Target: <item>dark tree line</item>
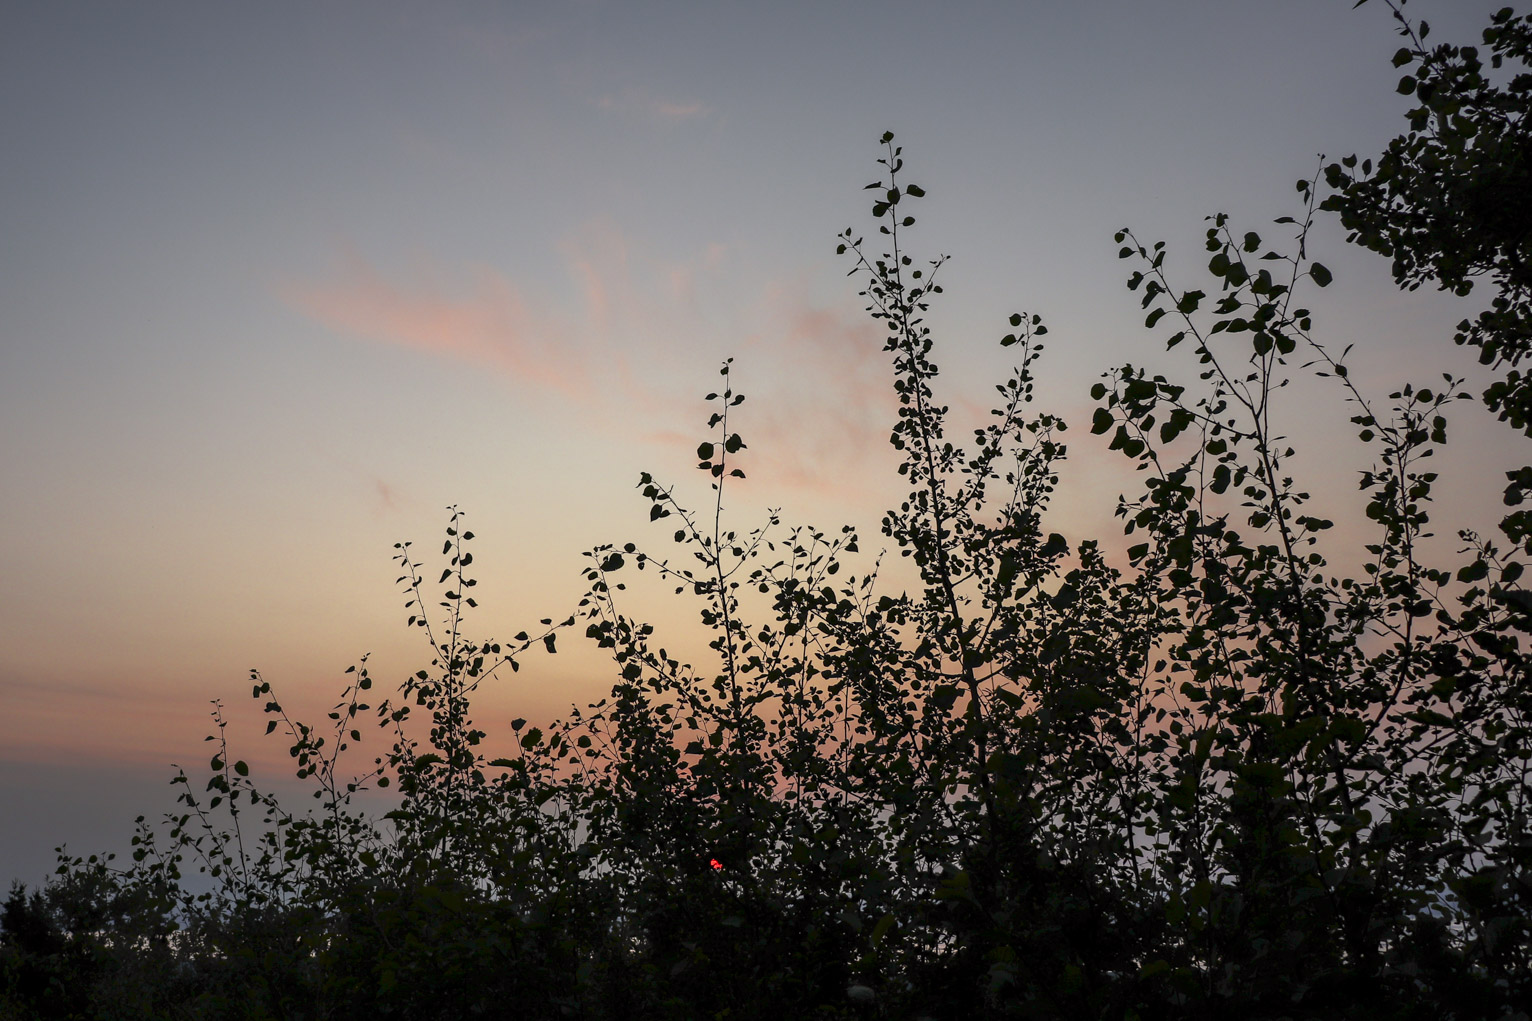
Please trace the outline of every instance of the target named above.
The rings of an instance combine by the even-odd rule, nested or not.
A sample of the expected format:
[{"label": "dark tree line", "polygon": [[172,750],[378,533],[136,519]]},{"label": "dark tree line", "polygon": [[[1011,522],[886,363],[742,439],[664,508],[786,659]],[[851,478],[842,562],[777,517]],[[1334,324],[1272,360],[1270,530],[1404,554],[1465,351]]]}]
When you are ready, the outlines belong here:
[{"label": "dark tree line", "polygon": [[[1117,507],[1132,544],[1119,564],[1091,538],[1048,531],[1045,517],[1066,456],[1067,423],[1033,406],[1046,326],[1038,315],[1015,314],[1001,343],[1015,358],[987,426],[951,436],[925,313],[941,292],[942,260],[920,261],[906,247],[918,198],[891,134],[884,136],[869,240],[848,229],[839,242],[885,335],[899,409],[891,434],[909,496],[883,516],[882,533],[920,579],[910,591],[889,591],[850,529],[731,528],[721,501],[744,461],[740,403],[725,363],[697,455],[712,496],[699,507],[647,472],[639,484],[651,521],[674,526],[674,547],[605,546],[588,553],[588,593],[573,616],[499,643],[468,638],[473,534],[453,511],[435,587],[409,544],[398,547],[409,623],[426,637],[431,664],[377,703],[364,661],[325,723],[292,720],[259,674],[251,685],[319,805],[295,812],[259,789],[217,732],[205,788],[179,774],[179,809],[158,827],[141,820],[131,862],[70,858],[42,891],[14,887],[0,915],[0,1019],[77,1018],[1525,1018],[1532,999],[1532,690],[1527,675],[1532,596],[1522,584],[1532,467],[1510,470],[1502,537],[1463,532],[1456,560],[1431,543],[1432,455],[1446,448],[1461,381],[1410,381],[1382,399],[1357,387],[1301,298],[1332,279],[1305,249],[1315,216],[1336,212],[1354,240],[1391,258],[1400,286],[1488,292],[1488,306],[1457,333],[1499,372],[1483,400],[1515,428],[1528,430],[1529,179],[1532,18],[1497,13],[1480,48],[1436,45],[1397,9],[1410,127],[1377,160],[1348,158],[1299,185],[1299,211],[1277,221],[1275,243],[1219,214],[1208,221],[1206,277],[1189,290],[1169,272],[1164,244],[1116,235],[1149,330],[1188,356],[1184,378],[1117,366],[1095,386],[1092,429],[1138,468],[1142,486]],[[1313,375],[1350,409],[1364,468],[1363,549],[1338,553],[1323,498],[1309,495],[1272,414],[1289,379]],[[519,720],[498,744],[472,722],[475,688],[576,630],[610,652],[618,679],[607,698],[541,729]],[[694,602],[712,641],[704,665],[683,663],[632,608],[634,571]],[[358,776],[346,757],[366,726],[380,728],[390,749]],[[398,807],[377,819],[351,803],[369,787],[395,789]]]}]

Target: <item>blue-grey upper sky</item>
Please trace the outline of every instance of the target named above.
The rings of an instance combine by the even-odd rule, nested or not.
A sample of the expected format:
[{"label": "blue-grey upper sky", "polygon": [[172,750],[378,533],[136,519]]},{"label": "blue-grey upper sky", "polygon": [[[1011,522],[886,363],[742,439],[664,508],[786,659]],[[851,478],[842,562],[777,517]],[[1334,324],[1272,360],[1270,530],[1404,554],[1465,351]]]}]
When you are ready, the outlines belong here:
[{"label": "blue-grey upper sky", "polygon": [[[1200,272],[1203,216],[1224,209],[1255,230],[1298,210],[1294,181],[1316,171],[1319,153],[1375,152],[1404,125],[1389,58],[1399,44],[1381,1],[1354,11],[1346,0],[993,3],[334,3],[9,4],[0,15],[0,610],[0,873],[39,876],[57,842],[121,845],[134,815],[168,808],[165,763],[201,764],[207,700],[225,699],[254,760],[282,769],[244,698],[248,667],[321,712],[345,666],[369,649],[383,685],[419,666],[388,557],[401,538],[428,548],[455,502],[481,535],[483,630],[498,636],[572,609],[583,548],[648,535],[633,484],[642,468],[686,483],[718,360],[734,355],[755,471],[731,503],[747,524],[779,504],[788,519],[875,528],[888,464],[886,366],[833,244],[840,228],[863,225],[880,133],[897,131],[913,179],[929,189],[913,244],[925,254],[950,253],[945,300],[933,313],[954,408],[980,403],[1009,362],[994,344],[1012,310],[1042,313],[1053,328],[1043,404],[1084,425],[1095,375],[1128,359],[1194,371],[1145,335],[1110,234],[1125,225],[1172,244],[1172,266]],[[1313,242],[1338,279],[1313,305],[1336,348],[1355,341],[1357,373],[1377,388],[1472,366],[1446,339],[1467,306],[1432,294],[1396,295],[1382,261],[1345,248],[1339,228],[1322,219]],[[546,715],[609,684],[599,658],[573,650],[485,697],[488,717]],[[1112,502],[1132,481],[1079,430],[1066,482],[1073,535],[1112,529]],[[1461,504],[1471,512],[1507,441],[1466,411]],[[1440,38],[1475,39],[1498,2],[1415,0]],[[1294,433],[1329,444],[1347,411],[1294,396]],[[1349,490],[1354,466],[1324,446],[1319,482]],[[684,628],[687,610],[656,606],[653,616]]]}]

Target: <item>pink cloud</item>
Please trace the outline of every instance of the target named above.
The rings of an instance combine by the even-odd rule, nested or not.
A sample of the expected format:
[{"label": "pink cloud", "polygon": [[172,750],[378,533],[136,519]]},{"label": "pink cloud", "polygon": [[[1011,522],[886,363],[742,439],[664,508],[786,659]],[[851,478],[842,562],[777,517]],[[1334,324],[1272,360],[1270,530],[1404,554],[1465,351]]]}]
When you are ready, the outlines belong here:
[{"label": "pink cloud", "polygon": [[655,114],[666,119],[687,119],[704,116],[711,110],[699,101],[692,101],[687,103],[680,103],[660,102],[653,105],[652,109]]},{"label": "pink cloud", "polygon": [[707,245],[700,257],[669,266],[665,274],[671,296],[677,300],[689,304],[695,301],[697,293],[697,283],[704,275],[716,271],[723,263],[728,253],[728,246],[715,242]]},{"label": "pink cloud", "polygon": [[662,121],[675,122],[705,118],[713,112],[711,108],[699,100],[674,101],[655,97],[643,90],[630,88],[616,94],[604,94],[595,100],[595,105],[601,110],[619,114],[634,115]]},{"label": "pink cloud", "polygon": [[685,426],[691,411],[692,382],[675,374],[673,366],[690,363],[689,347],[708,333],[699,323],[694,304],[664,284],[678,271],[693,281],[723,259],[723,246],[709,245],[695,257],[674,264],[633,252],[630,240],[612,224],[596,220],[556,246],[575,294],[561,303],[528,297],[550,291],[545,280],[535,288],[487,267],[471,267],[453,277],[434,267],[405,276],[385,273],[363,255],[350,254],[325,278],[286,285],[279,293],[288,304],[338,333],[491,368],[520,387],[555,392],[612,425]]},{"label": "pink cloud", "polygon": [[[736,463],[747,472],[749,489],[767,494],[782,490],[796,490],[863,509],[870,492],[888,491],[899,461],[889,442],[889,431],[898,414],[890,358],[883,350],[883,331],[859,310],[819,304],[801,284],[771,284],[743,319],[760,325],[748,336],[724,347],[736,355],[730,380],[736,392],[747,394],[747,402],[731,414],[729,427],[743,436],[748,444]],[[658,390],[632,396],[650,403],[650,413],[664,421],[642,434],[644,439],[665,449],[678,466],[694,460],[696,444],[709,437],[705,425],[706,409],[692,399],[663,398],[669,407],[660,408]],[[721,260],[722,251],[711,251],[707,261]]]},{"label": "pink cloud", "polygon": [[[747,472],[751,487],[769,493],[784,487],[834,499],[861,502],[869,488],[880,488],[898,464],[887,440],[897,409],[879,329],[846,310],[818,306],[793,286],[771,286],[749,319],[762,325],[756,333],[724,348],[735,353],[731,379],[734,390],[747,396],[746,403],[730,414],[729,429],[743,435],[748,446],[735,463]],[[645,382],[630,375],[626,378],[628,402],[654,424],[638,437],[666,451],[666,477],[678,481],[700,442],[710,436],[705,420],[710,409],[696,400],[696,388],[709,386],[708,376]]]},{"label": "pink cloud", "polygon": [[[612,225],[597,222],[558,245],[579,298],[562,308],[531,300],[531,289],[488,267],[474,267],[446,286],[435,270],[401,279],[352,254],[327,279],[287,286],[282,295],[294,307],[339,333],[494,368],[519,386],[556,391],[627,434],[676,452],[681,471],[707,430],[699,391],[713,384],[705,368],[716,352],[735,354],[735,389],[750,399],[730,421],[750,444],[741,465],[767,488],[782,486],[849,501],[882,484],[898,462],[887,441],[897,410],[881,331],[857,309],[820,305],[800,283],[770,285],[736,321],[751,323],[750,332],[718,337],[718,326],[696,299],[729,256],[726,247],[714,242],[686,260],[665,261],[646,256]],[[386,510],[401,494],[380,485],[373,498]]]},{"label": "pink cloud", "polygon": [[394,283],[358,256],[349,257],[336,278],[328,282],[286,288],[285,296],[292,305],[338,332],[392,343],[411,349],[496,366],[515,379],[553,388],[574,397],[587,392],[589,384],[587,368],[566,341],[569,330],[553,316],[529,307],[516,285],[494,270],[478,267],[465,294],[444,294],[435,287]]},{"label": "pink cloud", "polygon": [[[889,378],[891,369],[882,350],[881,331],[858,312],[816,304],[798,285],[769,286],[751,319],[764,325],[738,347],[733,376],[735,389],[750,399],[731,420],[749,444],[743,463],[747,472],[769,489],[780,485],[835,499],[855,500],[896,464],[887,439],[897,409]],[[668,436],[677,448],[694,446],[701,435],[672,430]]]}]

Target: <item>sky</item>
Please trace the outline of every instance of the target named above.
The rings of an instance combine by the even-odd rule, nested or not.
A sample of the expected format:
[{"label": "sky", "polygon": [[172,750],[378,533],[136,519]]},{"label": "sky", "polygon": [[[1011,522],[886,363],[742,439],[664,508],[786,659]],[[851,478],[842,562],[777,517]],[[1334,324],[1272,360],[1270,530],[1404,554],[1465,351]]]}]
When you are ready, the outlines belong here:
[{"label": "sky", "polygon": [[[1383,5],[1316,0],[867,3],[368,2],[150,3],[6,4],[0,12],[0,635],[0,878],[42,879],[60,842],[79,853],[125,848],[134,817],[172,808],[171,763],[205,771],[210,702],[223,701],[236,753],[277,789],[291,766],[249,694],[252,667],[301,715],[321,718],[362,654],[385,690],[429,660],[418,631],[407,630],[394,543],[411,540],[431,571],[451,504],[475,533],[479,636],[498,639],[575,610],[589,548],[632,540],[666,553],[670,523],[649,524],[638,473],[649,470],[697,506],[709,496],[694,463],[719,365],[731,356],[749,478],[727,493],[728,519],[743,531],[779,507],[784,524],[857,525],[875,553],[881,509],[897,498],[888,363],[834,244],[844,227],[872,233],[867,195],[883,130],[896,131],[911,180],[927,188],[909,244],[923,256],[950,255],[934,325],[943,399],[974,421],[1012,362],[997,342],[1012,311],[1042,314],[1052,341],[1040,369],[1040,407],[1076,423],[1054,525],[1076,539],[1119,534],[1111,511],[1133,474],[1089,432],[1091,382],[1127,360],[1194,380],[1195,367],[1146,333],[1111,234],[1122,226],[1167,243],[1186,287],[1204,284],[1203,217],[1226,210],[1243,231],[1300,211],[1294,185],[1328,156],[1375,153],[1404,125],[1389,58],[1399,44]],[[1384,261],[1346,246],[1338,224],[1322,217],[1310,242],[1337,282],[1311,299],[1320,336],[1337,349],[1354,342],[1353,375],[1375,394],[1447,372],[1484,380],[1449,336],[1475,301],[1394,290]],[[483,692],[479,716],[493,736],[514,716],[545,720],[605,694],[616,674],[574,634]],[[1283,409],[1321,500],[1356,511],[1356,472],[1367,460],[1332,389],[1297,384]],[[1489,530],[1515,438],[1466,403],[1453,421],[1461,440],[1444,471],[1444,518]],[[1500,0],[1417,0],[1407,9],[1442,38],[1473,41]],[[655,598],[634,611],[695,642],[695,607]]]}]

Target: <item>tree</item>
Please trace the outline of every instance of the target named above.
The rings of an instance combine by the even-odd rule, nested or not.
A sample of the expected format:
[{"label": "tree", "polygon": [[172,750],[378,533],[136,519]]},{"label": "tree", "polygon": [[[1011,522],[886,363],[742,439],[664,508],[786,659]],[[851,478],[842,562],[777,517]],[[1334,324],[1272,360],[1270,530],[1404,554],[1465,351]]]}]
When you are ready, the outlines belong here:
[{"label": "tree", "polygon": [[[1481,363],[1506,370],[1483,394],[1486,404],[1514,427],[1532,435],[1532,380],[1518,367],[1532,349],[1532,168],[1532,16],[1516,16],[1509,6],[1496,13],[1483,33],[1483,48],[1443,43],[1428,47],[1429,23],[1408,21],[1399,5],[1386,0],[1405,43],[1394,56],[1393,65],[1404,70],[1397,90],[1418,103],[1407,112],[1409,131],[1395,138],[1377,160],[1358,161],[1354,155],[1326,168],[1326,182],[1332,190],[1322,208],[1338,212],[1351,240],[1392,259],[1393,278],[1411,291],[1430,281],[1458,295],[1470,295],[1477,281],[1486,280],[1493,292],[1488,309],[1458,324],[1456,343],[1478,348]],[[1518,507],[1532,490],[1532,467],[1510,472],[1506,504]],[[1532,542],[1532,516],[1517,510],[1505,522],[1512,541]]]},{"label": "tree", "polygon": [[1335,190],[1323,207],[1338,212],[1355,242],[1392,259],[1395,282],[1412,290],[1431,280],[1459,295],[1471,293],[1476,278],[1487,277],[1499,293],[1488,311],[1460,326],[1457,343],[1480,347],[1484,361],[1518,363],[1532,344],[1527,303],[1532,293],[1532,135],[1526,114],[1532,99],[1532,77],[1525,71],[1532,54],[1532,16],[1517,17],[1509,6],[1496,13],[1482,35],[1488,63],[1476,47],[1442,43],[1428,49],[1429,23],[1407,21],[1400,5],[1388,4],[1406,42],[1394,56],[1394,67],[1405,69],[1397,90],[1419,104],[1407,112],[1410,130],[1394,139],[1376,162],[1365,160],[1359,171],[1354,157],[1326,168],[1326,183]]}]

